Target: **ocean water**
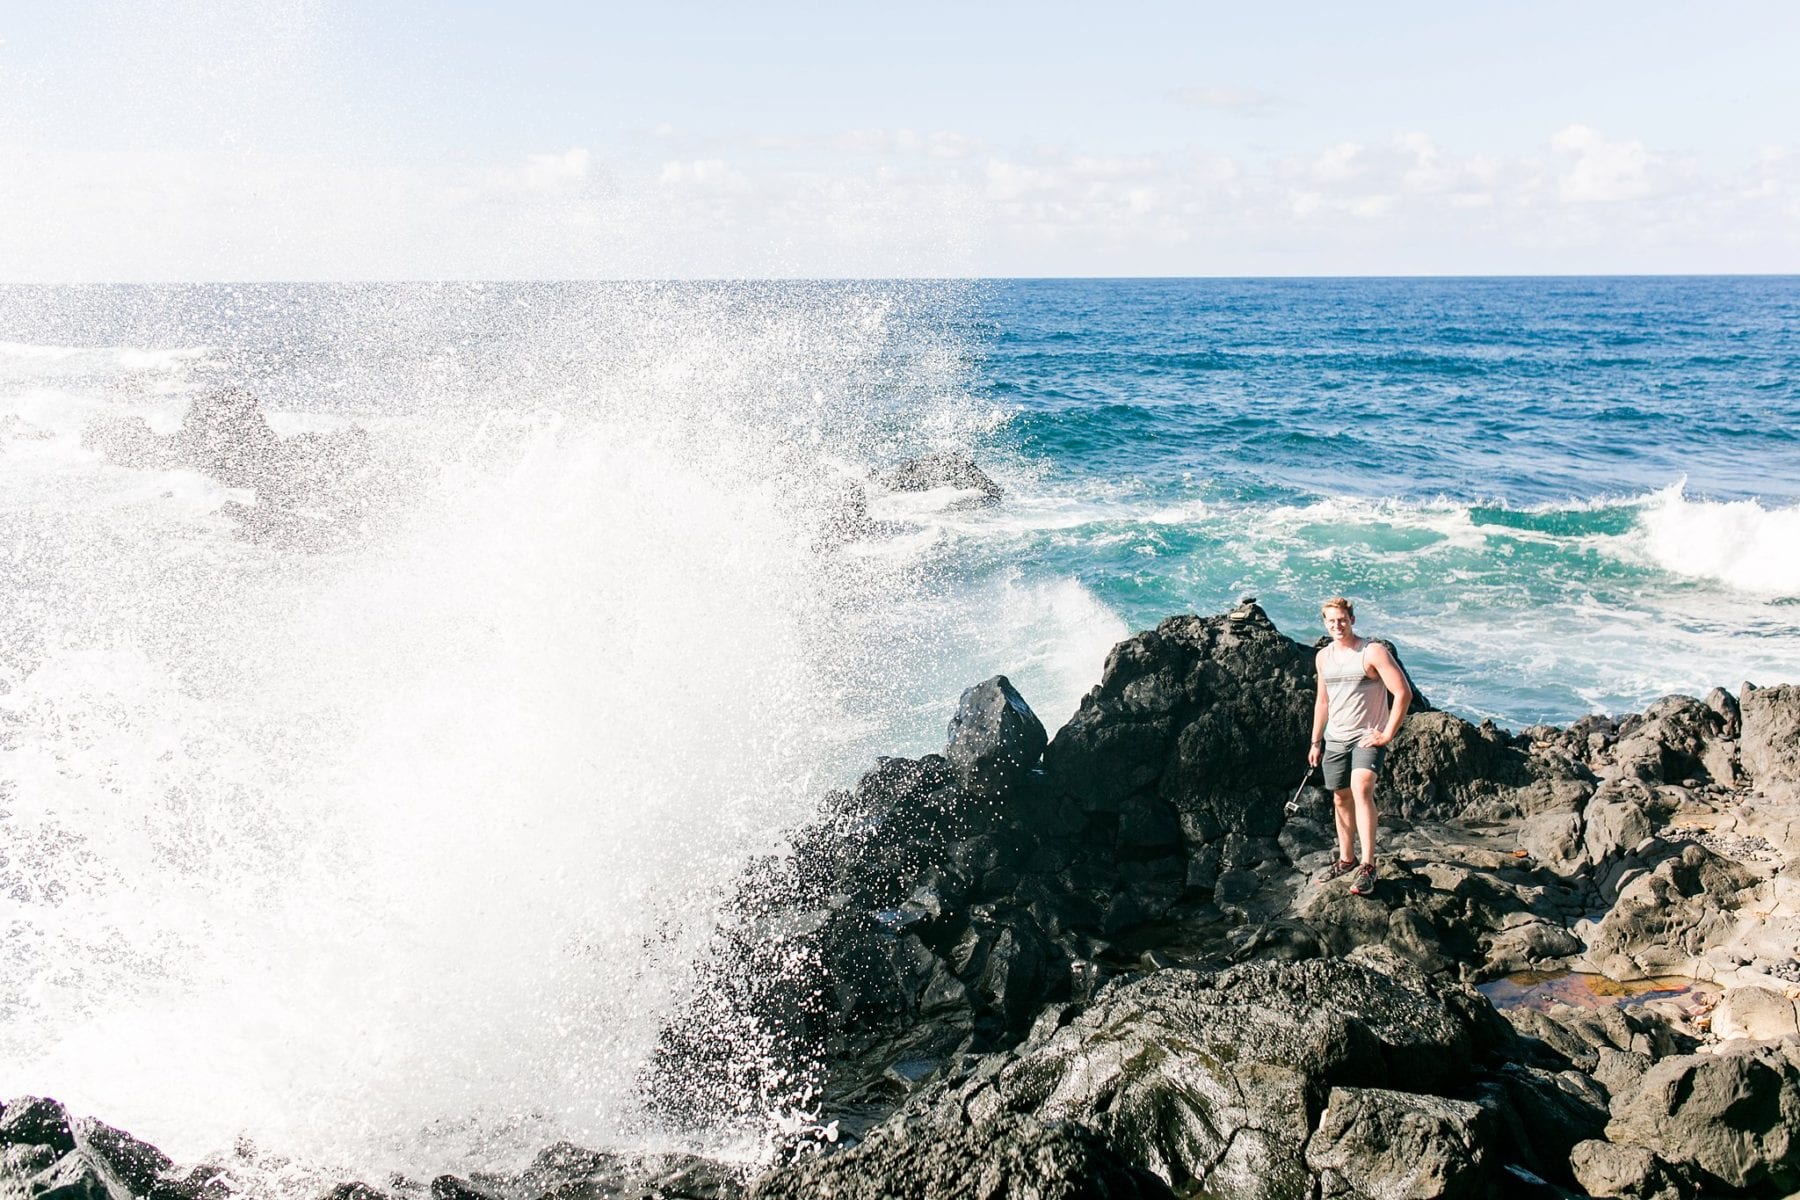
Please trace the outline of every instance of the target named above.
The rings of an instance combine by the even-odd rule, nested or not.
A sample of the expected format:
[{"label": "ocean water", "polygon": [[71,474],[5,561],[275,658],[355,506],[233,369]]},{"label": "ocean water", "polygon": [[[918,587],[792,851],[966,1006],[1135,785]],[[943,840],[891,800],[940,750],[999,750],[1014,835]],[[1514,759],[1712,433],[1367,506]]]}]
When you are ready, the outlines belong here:
[{"label": "ocean water", "polygon": [[[1640,707],[1663,693],[1800,679],[1800,279],[1734,278],[199,286],[0,289],[0,1095],[47,1092],[191,1159],[222,1160],[263,1194],[309,1194],[322,1179],[512,1166],[557,1137],[600,1146],[670,1145],[636,1086],[663,1016],[681,1003],[735,876],[878,754],[935,750],[962,686],[1004,671],[1053,728],[1072,712],[1116,640],[1175,611],[1213,612],[1254,593],[1286,631],[1310,638],[1322,596],[1353,596],[1363,632],[1391,636],[1435,703],[1513,726]],[[227,512],[260,497],[192,471],[116,467],[81,447],[84,426],[127,414],[172,433],[196,392],[223,383],[250,388],[282,435],[364,428],[377,464],[322,547],[248,541]],[[1006,490],[997,507],[952,492],[890,493],[870,473],[928,449],[968,451]],[[798,1095],[757,1114],[724,1114],[706,1149],[754,1156],[762,1121],[805,1119]],[[846,540],[841,517],[860,488],[872,525]]]},{"label": "ocean water", "polygon": [[1216,611],[1239,593],[1256,594],[1280,626],[1298,638],[1316,633],[1318,599],[1342,592],[1357,602],[1361,630],[1393,637],[1432,700],[1465,714],[1519,726],[1639,708],[1664,693],[1795,679],[1800,660],[1800,279],[1772,278],[1611,279],[1030,281],[998,284],[984,316],[981,394],[1011,412],[998,438],[1028,478],[1010,544],[991,551],[1033,573],[1073,575],[1136,629],[1178,610]]}]

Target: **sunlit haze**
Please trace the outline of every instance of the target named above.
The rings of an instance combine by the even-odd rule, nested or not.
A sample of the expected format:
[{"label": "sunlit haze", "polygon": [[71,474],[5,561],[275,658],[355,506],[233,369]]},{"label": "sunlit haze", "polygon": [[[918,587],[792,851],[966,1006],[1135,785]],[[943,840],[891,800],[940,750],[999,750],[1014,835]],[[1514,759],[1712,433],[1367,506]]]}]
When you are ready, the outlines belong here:
[{"label": "sunlit haze", "polygon": [[586,5],[538,0],[501,4],[279,0],[253,7],[208,0],[12,0],[0,22],[0,281],[979,275],[1790,272],[1800,269],[1800,90],[1789,60],[1800,39],[1800,11],[1783,5],[1305,5],[1268,9],[1184,4]]}]

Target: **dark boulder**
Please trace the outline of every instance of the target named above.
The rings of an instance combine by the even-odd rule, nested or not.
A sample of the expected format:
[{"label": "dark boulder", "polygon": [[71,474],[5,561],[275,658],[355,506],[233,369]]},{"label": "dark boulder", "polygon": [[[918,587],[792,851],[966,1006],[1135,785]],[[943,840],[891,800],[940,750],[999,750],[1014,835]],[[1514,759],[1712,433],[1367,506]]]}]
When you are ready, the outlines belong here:
[{"label": "dark boulder", "polygon": [[263,415],[260,402],[252,393],[237,387],[224,387],[201,393],[192,400],[178,432],[174,435],[172,449],[177,460],[233,486],[255,487],[270,474],[284,470],[280,440]]},{"label": "dark boulder", "polygon": [[1523,787],[1532,781],[1528,757],[1508,736],[1490,724],[1475,725],[1440,710],[1409,715],[1390,747],[1382,784],[1383,806],[1409,819],[1455,817],[1482,801],[1491,801],[1507,790]]},{"label": "dark boulder", "polygon": [[1614,978],[1627,979],[1688,972],[1709,947],[1727,942],[1736,929],[1735,911],[1746,903],[1754,877],[1740,864],[1690,842],[1625,883],[1600,921],[1586,933],[1587,957],[1602,973]]},{"label": "dark boulder", "polygon": [[1046,783],[1088,811],[1110,813],[1150,795],[1170,806],[1186,832],[1190,852],[1228,831],[1269,838],[1280,830],[1283,805],[1305,768],[1305,744],[1315,685],[1311,652],[1278,632],[1258,605],[1249,603],[1221,617],[1177,616],[1118,645],[1108,657],[1101,680],[1045,751]]},{"label": "dark boulder", "polygon": [[1728,786],[1735,781],[1737,767],[1725,716],[1715,708],[1690,696],[1672,695],[1657,700],[1642,713],[1620,722],[1618,739],[1611,749],[1612,769],[1622,776],[1648,783],[1680,783],[1688,780],[1715,781]]},{"label": "dark boulder", "polygon": [[1537,1173],[1558,1182],[1573,1182],[1568,1165],[1569,1152],[1577,1142],[1603,1136],[1608,1117],[1605,1092],[1586,1076],[1569,1069],[1559,1071],[1522,1062],[1506,1062],[1486,1085],[1486,1098],[1513,1136],[1507,1151]]},{"label": "dark boulder", "polygon": [[1711,688],[1703,699],[1703,703],[1717,714],[1720,720],[1721,735],[1727,739],[1738,739],[1741,734],[1741,709],[1738,701],[1731,693],[1720,687]]},{"label": "dark boulder", "polygon": [[1634,779],[1612,780],[1598,788],[1581,813],[1582,841],[1577,864],[1592,876],[1596,887],[1608,903],[1616,898],[1619,887],[1631,866],[1644,867],[1637,853],[1653,835],[1661,803],[1656,794]]},{"label": "dark boulder", "polygon": [[1037,764],[1049,739],[1040,720],[1005,676],[996,676],[965,690],[950,724],[944,757],[959,785],[972,795],[991,800],[1009,792]]},{"label": "dark boulder", "polygon": [[183,1200],[201,1193],[165,1178],[172,1165],[170,1159],[154,1147],[101,1122],[86,1118],[72,1120],[60,1102],[48,1098],[24,1097],[8,1102],[0,1111],[0,1196],[62,1200],[133,1200],[154,1195],[172,1200]]},{"label": "dark boulder", "polygon": [[464,1178],[446,1174],[433,1180],[429,1189],[430,1200],[538,1200],[549,1197],[596,1198],[654,1197],[658,1200],[739,1200],[746,1190],[741,1170],[695,1155],[677,1152],[640,1154],[593,1151],[561,1141],[543,1150],[522,1173]]},{"label": "dark boulder", "polygon": [[1646,1148],[1629,1144],[1622,1145],[1598,1139],[1580,1142],[1571,1151],[1570,1162],[1577,1182],[1591,1195],[1597,1197],[1628,1197],[1632,1200],[1690,1200],[1698,1191],[1696,1186]]},{"label": "dark boulder", "polygon": [[1439,1197],[1479,1197],[1491,1194],[1492,1172],[1489,1163],[1493,1138],[1491,1114],[1476,1103],[1383,1089],[1333,1088],[1304,1155],[1308,1168],[1318,1176],[1321,1200],[1370,1196]]},{"label": "dark boulder", "polygon": [[136,469],[160,469],[177,465],[173,452],[141,416],[100,416],[86,425],[81,432],[81,446],[116,465]]},{"label": "dark boulder", "polygon": [[75,1149],[74,1135],[67,1112],[61,1104],[53,1099],[27,1096],[12,1100],[0,1107],[0,1146],[43,1146],[60,1155]]}]

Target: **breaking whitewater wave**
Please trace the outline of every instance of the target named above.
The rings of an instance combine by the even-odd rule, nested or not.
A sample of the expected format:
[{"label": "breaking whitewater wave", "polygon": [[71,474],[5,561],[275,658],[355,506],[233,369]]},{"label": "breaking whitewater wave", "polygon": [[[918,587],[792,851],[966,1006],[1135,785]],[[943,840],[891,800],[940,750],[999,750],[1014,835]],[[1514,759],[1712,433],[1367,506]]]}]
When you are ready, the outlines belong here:
[{"label": "breaking whitewater wave", "polygon": [[[329,555],[244,543],[221,513],[227,501],[257,499],[190,470],[121,469],[80,448],[80,425],[98,411],[154,414],[161,429],[236,356],[169,353],[175,397],[83,383],[84,361],[53,383],[71,402],[45,403],[43,372],[12,390],[13,413],[32,427],[7,441],[0,552],[8,561],[0,644],[0,886],[10,900],[0,959],[0,1091],[50,1093],[190,1159],[224,1152],[240,1139],[322,1173],[507,1167],[559,1137],[608,1147],[657,1139],[636,1079],[740,870],[880,752],[934,750],[958,689],[1009,669],[1048,711],[1070,711],[1120,624],[1074,585],[944,575],[918,554],[848,551],[832,533],[853,463],[881,462],[924,427],[943,443],[992,419],[966,397],[926,302],[872,288],[848,294],[614,296],[608,325],[585,303],[496,338],[457,380],[377,363],[424,390],[368,414],[381,463],[398,480],[364,536]],[[568,344],[570,323],[606,332],[586,366],[531,357]],[[491,358],[536,365],[537,392],[516,374],[491,405],[473,392],[500,374]],[[902,370],[905,383],[871,404],[871,381]],[[275,411],[278,429],[342,416]]]},{"label": "breaking whitewater wave", "polygon": [[1496,538],[1559,546],[1566,552],[1596,552],[1623,562],[1647,565],[1680,577],[1710,580],[1747,595],[1767,599],[1800,598],[1800,506],[1768,507],[1756,500],[1718,501],[1689,497],[1684,479],[1656,491],[1633,497],[1547,503],[1515,508],[1502,504],[1466,504],[1443,499],[1423,502],[1333,499],[1270,514],[1270,520],[1296,527],[1327,522],[1349,528],[1381,526],[1422,531],[1467,547]]},{"label": "breaking whitewater wave", "polygon": [[1800,506],[1769,508],[1754,500],[1722,502],[1689,499],[1680,483],[1648,498],[1640,505],[1639,533],[1645,552],[1663,569],[1681,576],[1716,580],[1744,593],[1782,599],[1800,599]]}]

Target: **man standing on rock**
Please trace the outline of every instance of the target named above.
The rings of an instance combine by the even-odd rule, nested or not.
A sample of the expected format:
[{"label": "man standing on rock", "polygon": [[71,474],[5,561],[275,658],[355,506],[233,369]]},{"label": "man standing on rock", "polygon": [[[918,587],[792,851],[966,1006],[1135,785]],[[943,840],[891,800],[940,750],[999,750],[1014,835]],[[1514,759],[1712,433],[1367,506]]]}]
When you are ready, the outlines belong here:
[{"label": "man standing on rock", "polygon": [[[1325,600],[1321,612],[1330,642],[1318,651],[1315,662],[1318,684],[1308,761],[1315,768],[1323,764],[1325,786],[1333,792],[1338,849],[1336,860],[1318,877],[1321,884],[1354,871],[1350,891],[1365,895],[1373,892],[1376,876],[1374,844],[1376,833],[1375,783],[1388,745],[1398,731],[1412,700],[1412,689],[1388,647],[1354,634],[1354,611],[1351,602],[1340,596]],[[1353,855],[1355,841],[1360,839],[1361,859]]]}]

